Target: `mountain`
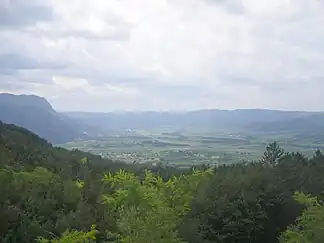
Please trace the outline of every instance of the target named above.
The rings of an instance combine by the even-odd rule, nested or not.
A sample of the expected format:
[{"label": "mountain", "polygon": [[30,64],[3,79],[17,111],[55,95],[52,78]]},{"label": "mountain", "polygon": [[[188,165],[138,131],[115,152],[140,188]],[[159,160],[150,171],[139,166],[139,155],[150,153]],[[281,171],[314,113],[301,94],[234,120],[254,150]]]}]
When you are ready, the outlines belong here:
[{"label": "mountain", "polygon": [[80,138],[89,139],[97,139],[99,135],[112,134],[118,130],[135,129],[145,129],[168,128],[174,131],[186,129],[191,130],[202,130],[208,132],[217,132],[223,130],[231,132],[264,133],[274,133],[279,132],[290,133],[294,133],[301,137],[304,134],[315,137],[324,130],[324,114],[318,112],[286,111],[259,109],[223,110],[214,109],[185,112],[158,112],[154,111],[142,112],[106,113],[76,112],[69,112],[59,113],[55,111],[51,105],[46,99],[32,95],[22,95],[0,94],[0,119],[5,123],[14,124],[28,129],[54,144],[60,144]]},{"label": "mountain", "polygon": [[250,125],[250,129],[252,129],[255,131],[261,132],[265,131],[273,133],[290,134],[298,134],[297,138],[302,138],[306,136],[315,138],[316,142],[320,143],[324,143],[324,113],[317,113],[315,114],[310,114],[297,117],[269,122],[262,122],[254,123]]},{"label": "mountain", "polygon": [[77,138],[82,136],[82,129],[75,120],[72,119],[63,114],[57,113],[46,99],[33,95],[22,95],[0,94],[0,120],[5,123],[14,124],[25,128],[33,132],[52,143],[63,143]]},{"label": "mountain", "polygon": [[213,109],[209,110],[200,110],[180,113],[170,112],[136,112],[114,113],[98,113],[72,112],[64,113],[68,116],[74,119],[81,120],[88,124],[106,129],[146,129],[162,127],[170,127],[174,129],[191,128],[201,129],[202,128],[211,131],[222,129],[231,129],[235,130],[250,129],[254,129],[252,125],[257,124],[264,124],[281,122],[292,119],[297,119],[310,116],[318,113],[295,111],[285,111],[258,109],[234,110],[220,110]]}]

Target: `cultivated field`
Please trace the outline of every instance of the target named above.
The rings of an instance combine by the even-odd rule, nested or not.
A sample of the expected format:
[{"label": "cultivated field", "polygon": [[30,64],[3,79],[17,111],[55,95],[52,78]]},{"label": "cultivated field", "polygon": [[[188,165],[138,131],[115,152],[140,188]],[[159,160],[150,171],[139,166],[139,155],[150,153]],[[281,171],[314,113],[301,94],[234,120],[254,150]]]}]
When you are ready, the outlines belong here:
[{"label": "cultivated field", "polygon": [[153,130],[137,130],[117,131],[117,135],[105,136],[91,140],[80,140],[67,143],[60,146],[70,149],[74,148],[100,155],[107,158],[117,161],[124,161],[130,163],[145,163],[149,164],[166,163],[181,167],[186,167],[203,163],[212,165],[221,164],[227,164],[248,161],[258,160],[262,155],[267,144],[276,140],[287,151],[301,151],[308,156],[312,155],[314,150],[319,149],[323,149],[324,145],[315,143],[310,138],[302,139],[293,134],[255,134],[243,132],[228,132],[224,131],[215,133],[193,130],[189,130],[173,131],[167,128],[161,128]]}]

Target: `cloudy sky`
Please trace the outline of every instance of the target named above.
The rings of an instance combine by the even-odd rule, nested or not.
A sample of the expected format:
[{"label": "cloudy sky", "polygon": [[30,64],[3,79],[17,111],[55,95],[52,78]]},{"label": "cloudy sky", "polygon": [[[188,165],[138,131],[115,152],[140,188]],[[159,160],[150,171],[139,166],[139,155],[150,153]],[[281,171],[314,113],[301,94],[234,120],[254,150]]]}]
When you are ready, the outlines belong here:
[{"label": "cloudy sky", "polygon": [[48,99],[56,109],[63,110],[109,111],[116,110],[182,110],[206,108],[263,108],[303,110],[324,110],[324,1],[318,0],[138,0],[0,0],[0,92],[37,94]]}]

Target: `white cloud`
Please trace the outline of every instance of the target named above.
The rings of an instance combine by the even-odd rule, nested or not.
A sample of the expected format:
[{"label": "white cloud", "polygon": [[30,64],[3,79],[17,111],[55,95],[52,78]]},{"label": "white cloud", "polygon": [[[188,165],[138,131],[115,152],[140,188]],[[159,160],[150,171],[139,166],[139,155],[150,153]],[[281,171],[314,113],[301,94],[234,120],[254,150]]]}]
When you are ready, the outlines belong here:
[{"label": "white cloud", "polygon": [[66,77],[58,76],[60,77],[53,76],[52,81],[55,85],[57,85],[63,89],[66,90],[73,90],[78,88],[85,89],[89,87],[89,84],[87,80],[79,78],[74,78]]},{"label": "white cloud", "polygon": [[28,88],[26,92],[33,92],[44,96],[52,101],[57,108],[62,109],[112,110],[117,109],[182,109],[215,108],[248,108],[259,107],[286,109],[322,109],[321,104],[324,100],[319,92],[324,86],[324,70],[322,66],[324,55],[324,30],[320,27],[324,21],[324,6],[321,1],[283,0],[266,1],[262,0],[161,0],[154,1],[142,0],[98,0],[94,2],[89,0],[48,0],[41,2],[51,9],[52,18],[33,19],[36,23],[31,22],[18,31],[7,21],[7,28],[0,31],[0,53],[18,53],[24,58],[36,59],[35,63],[64,63],[65,68],[50,68],[50,65],[40,65],[40,69],[33,72],[26,70],[18,70],[10,76],[0,75],[0,84],[9,81],[23,83]]}]

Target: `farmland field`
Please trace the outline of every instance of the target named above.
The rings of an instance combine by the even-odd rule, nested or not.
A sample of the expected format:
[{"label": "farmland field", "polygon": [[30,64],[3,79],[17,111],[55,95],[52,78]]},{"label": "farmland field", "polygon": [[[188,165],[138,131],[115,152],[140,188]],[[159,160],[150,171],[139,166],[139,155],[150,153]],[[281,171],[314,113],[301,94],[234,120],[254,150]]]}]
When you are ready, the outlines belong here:
[{"label": "farmland field", "polygon": [[240,162],[257,160],[261,157],[267,144],[276,140],[285,151],[301,151],[308,156],[312,155],[314,150],[324,148],[324,144],[315,143],[309,138],[304,140],[300,138],[296,138],[295,134],[254,134],[241,132],[233,133],[223,131],[216,133],[192,130],[173,131],[166,128],[151,130],[133,130],[119,131],[113,135],[109,136],[103,136],[94,140],[79,140],[60,145],[68,149],[78,149],[90,152],[115,161],[123,161],[129,163],[144,163],[149,164],[166,163],[181,167],[186,167],[203,163],[212,165],[237,163]]}]

